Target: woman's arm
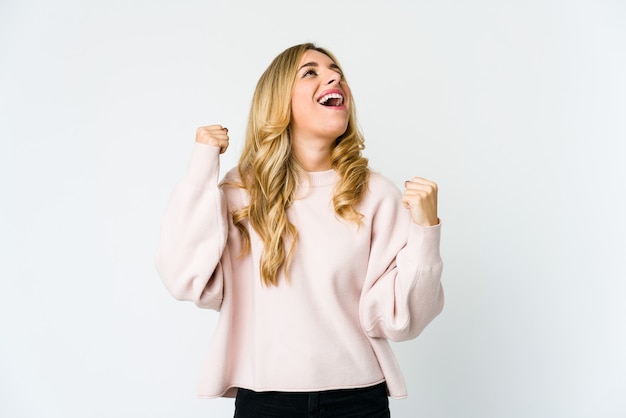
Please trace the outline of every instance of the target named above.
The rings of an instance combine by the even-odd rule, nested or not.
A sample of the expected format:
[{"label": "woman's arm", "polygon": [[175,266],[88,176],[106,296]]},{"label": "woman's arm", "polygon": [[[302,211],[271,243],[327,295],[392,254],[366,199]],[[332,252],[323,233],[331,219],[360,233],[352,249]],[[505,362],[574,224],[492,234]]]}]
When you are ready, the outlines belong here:
[{"label": "woman's arm", "polygon": [[[383,338],[398,341],[415,338],[443,309],[443,292],[441,284],[442,262],[439,249],[440,239],[440,225],[435,213],[436,225],[417,225],[414,218],[421,216],[416,207],[433,207],[432,197],[417,201],[414,195],[407,197],[406,191],[403,198],[386,198],[378,204],[372,220],[372,233],[368,274],[360,305],[361,320],[365,331],[370,337]],[[432,218],[433,212],[431,208],[427,217]]]},{"label": "woman's arm", "polygon": [[192,301],[201,307],[219,310],[223,295],[223,280],[220,262],[226,243],[228,229],[227,208],[224,196],[218,185],[220,147],[196,141],[189,168],[185,178],[176,185],[166,209],[161,230],[160,242],[156,258],[157,268],[166,287],[176,299]]}]

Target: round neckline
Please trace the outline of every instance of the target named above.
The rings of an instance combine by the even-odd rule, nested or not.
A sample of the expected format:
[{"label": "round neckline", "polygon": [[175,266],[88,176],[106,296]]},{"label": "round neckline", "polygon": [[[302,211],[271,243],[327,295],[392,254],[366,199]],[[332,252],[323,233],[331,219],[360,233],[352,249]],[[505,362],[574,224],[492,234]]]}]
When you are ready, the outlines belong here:
[{"label": "round neckline", "polygon": [[334,184],[338,175],[334,169],[330,169],[328,170],[311,172],[307,172],[308,181],[311,187],[318,187],[332,185]]}]

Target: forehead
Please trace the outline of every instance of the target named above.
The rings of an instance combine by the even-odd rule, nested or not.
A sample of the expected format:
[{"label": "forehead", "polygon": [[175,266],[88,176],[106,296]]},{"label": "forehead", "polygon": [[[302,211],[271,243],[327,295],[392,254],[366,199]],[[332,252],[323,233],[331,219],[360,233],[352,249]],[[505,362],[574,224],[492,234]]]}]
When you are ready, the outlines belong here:
[{"label": "forehead", "polygon": [[331,64],[335,64],[333,60],[325,54],[319,51],[310,49],[305,52],[300,60],[299,67],[307,63],[315,63],[321,66],[328,66]]}]

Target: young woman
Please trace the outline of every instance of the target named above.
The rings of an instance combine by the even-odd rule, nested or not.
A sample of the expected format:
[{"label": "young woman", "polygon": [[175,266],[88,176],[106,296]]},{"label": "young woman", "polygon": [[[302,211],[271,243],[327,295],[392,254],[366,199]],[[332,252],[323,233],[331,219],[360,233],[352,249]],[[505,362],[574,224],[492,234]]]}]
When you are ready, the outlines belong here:
[{"label": "young woman", "polygon": [[440,226],[437,214],[437,185],[418,176],[406,182],[403,195],[389,180],[369,170],[366,159],[362,157],[363,139],[358,129],[352,95],[338,63],[331,53],[312,44],[292,46],[277,56],[259,80],[253,97],[244,149],[236,169],[229,170],[219,184],[219,154],[225,152],[229,143],[228,130],[220,125],[199,127],[188,173],[175,188],[164,218],[156,266],[166,286],[176,299],[193,301],[200,307],[221,311],[218,323],[203,369],[199,386],[200,397],[237,396],[235,417],[389,417],[388,397],[406,397],[405,383],[388,342],[415,338],[443,307],[443,293],[440,281],[442,266],[439,251]]}]

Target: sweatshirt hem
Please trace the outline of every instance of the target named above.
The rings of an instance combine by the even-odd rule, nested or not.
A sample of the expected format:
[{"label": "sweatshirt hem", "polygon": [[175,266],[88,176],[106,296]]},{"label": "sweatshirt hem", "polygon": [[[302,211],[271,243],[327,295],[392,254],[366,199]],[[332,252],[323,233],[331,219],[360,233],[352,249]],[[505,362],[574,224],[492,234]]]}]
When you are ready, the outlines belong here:
[{"label": "sweatshirt hem", "polygon": [[[291,388],[289,389],[275,386],[261,387],[256,387],[248,385],[235,383],[231,384],[218,394],[198,394],[197,397],[201,399],[213,399],[221,397],[229,397],[228,392],[236,392],[237,388],[242,388],[258,392],[283,392],[298,393],[319,392],[323,392],[340,390],[359,389],[377,385],[386,382],[386,378],[382,378],[373,382],[356,385],[342,385],[323,387],[300,388],[296,389]],[[401,399],[397,396],[406,397],[406,393],[401,395],[389,396],[395,399]]]}]

